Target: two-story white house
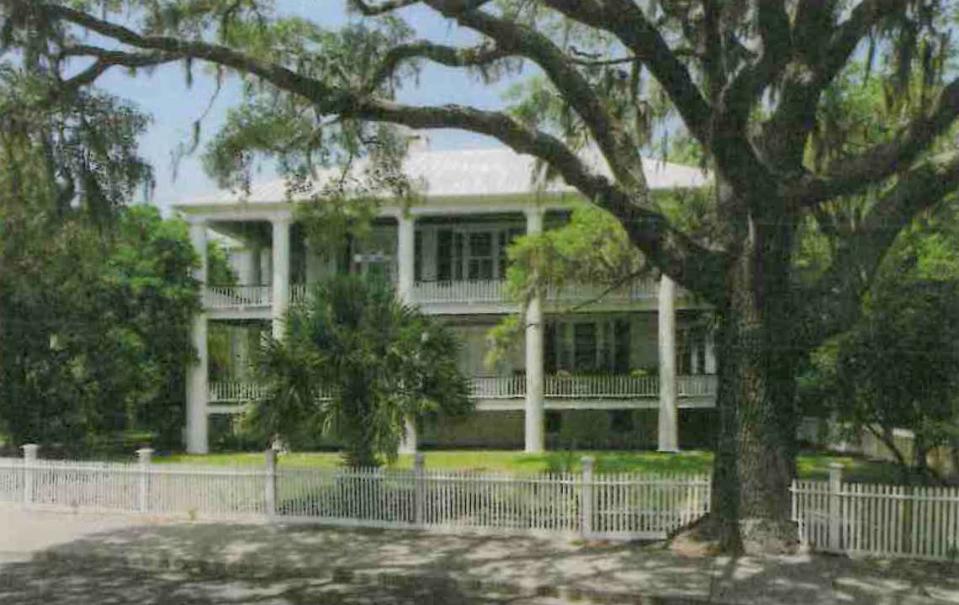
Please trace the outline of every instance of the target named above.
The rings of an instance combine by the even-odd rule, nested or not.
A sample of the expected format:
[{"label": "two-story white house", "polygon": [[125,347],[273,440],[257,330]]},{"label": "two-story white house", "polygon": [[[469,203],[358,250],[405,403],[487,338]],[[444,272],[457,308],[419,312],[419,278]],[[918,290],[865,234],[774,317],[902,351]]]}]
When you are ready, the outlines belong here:
[{"label": "two-story white house", "polygon": [[[193,337],[200,360],[188,369],[186,442],[188,451],[201,453],[209,450],[208,426],[212,416],[238,413],[259,390],[245,365],[250,338],[236,338],[233,366],[210,379],[208,325],[221,321],[235,332],[269,330],[280,336],[287,306],[307,295],[310,284],[335,271],[379,272],[392,278],[400,298],[445,321],[461,336],[461,368],[472,380],[477,412],[465,419],[429,418],[409,423],[404,450],[413,450],[418,443],[450,447],[522,447],[529,452],[542,451],[549,440],[566,436],[581,448],[605,444],[621,447],[657,446],[663,450],[677,450],[680,417],[708,422],[708,410],[715,407],[716,362],[707,322],[708,308],[673,285],[672,280],[639,281],[592,302],[605,288],[587,284],[550,293],[529,303],[524,338],[510,358],[492,369],[485,364],[488,330],[518,307],[503,294],[507,245],[519,234],[540,232],[563,223],[576,205],[585,203],[575,191],[561,183],[533,186],[534,159],[503,149],[456,151],[420,151],[409,154],[404,167],[409,176],[424,185],[423,199],[411,206],[388,200],[383,201],[370,238],[331,259],[309,248],[282,181],[253,187],[247,195],[231,194],[176,205],[176,210],[190,222],[192,242],[204,260],[197,278],[204,283],[203,312],[194,318]],[[240,243],[230,251],[240,286],[206,283],[206,241],[212,231]],[[646,165],[648,183],[653,190],[702,187],[708,179],[700,169],[650,160]]]}]

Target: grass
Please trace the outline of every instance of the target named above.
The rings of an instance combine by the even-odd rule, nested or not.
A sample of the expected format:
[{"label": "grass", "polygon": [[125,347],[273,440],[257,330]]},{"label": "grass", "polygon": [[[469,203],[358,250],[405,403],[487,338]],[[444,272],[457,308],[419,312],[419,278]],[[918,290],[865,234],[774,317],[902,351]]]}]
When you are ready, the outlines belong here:
[{"label": "grass", "polygon": [[[424,452],[426,467],[433,469],[450,469],[527,474],[540,472],[581,471],[581,457],[588,455],[595,457],[597,473],[633,472],[680,473],[705,473],[711,471],[712,453],[707,451],[688,451],[675,454],[665,454],[647,451],[555,451],[542,454],[530,454],[506,450],[440,450]],[[897,467],[890,463],[869,461],[861,458],[817,452],[802,452],[797,461],[799,476],[805,479],[826,479],[831,463],[842,464],[846,481],[886,483],[898,483],[900,477]],[[228,466],[258,466],[263,464],[263,453],[221,453],[205,455],[174,454],[155,458],[155,462]],[[282,455],[279,464],[292,467],[334,468],[340,465],[340,455],[334,452],[316,452],[312,453],[293,453]],[[396,468],[412,468],[413,456],[403,455],[391,467]]]}]

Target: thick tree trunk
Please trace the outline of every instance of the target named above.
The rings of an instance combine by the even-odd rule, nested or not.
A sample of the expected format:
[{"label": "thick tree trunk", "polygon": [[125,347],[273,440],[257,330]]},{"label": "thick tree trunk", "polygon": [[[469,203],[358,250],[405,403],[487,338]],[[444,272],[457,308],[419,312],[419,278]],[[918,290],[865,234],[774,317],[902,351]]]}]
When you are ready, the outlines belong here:
[{"label": "thick tree trunk", "polygon": [[720,311],[718,346],[720,440],[717,447],[713,483],[713,518],[722,549],[733,552],[780,552],[793,550],[797,544],[797,531],[791,520],[791,496],[789,490],[795,471],[797,413],[795,409],[795,367],[801,355],[795,336],[799,333],[792,312],[789,271],[792,233],[789,225],[757,226],[758,221],[751,221],[739,259],[727,273],[727,303]]}]

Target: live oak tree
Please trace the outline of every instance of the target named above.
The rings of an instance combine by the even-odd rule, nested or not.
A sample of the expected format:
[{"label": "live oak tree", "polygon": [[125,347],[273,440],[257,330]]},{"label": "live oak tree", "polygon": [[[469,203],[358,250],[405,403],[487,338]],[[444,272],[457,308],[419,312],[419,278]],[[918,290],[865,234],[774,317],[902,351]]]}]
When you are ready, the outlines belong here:
[{"label": "live oak tree", "polygon": [[[276,16],[267,0],[1,0],[4,39],[11,48],[41,39],[56,66],[80,57],[64,78],[65,86],[85,86],[112,67],[139,68],[170,62],[210,64],[217,75],[234,74],[243,79],[247,99],[244,108],[233,113],[208,154],[208,164],[227,182],[242,182],[258,153],[277,156],[287,173],[305,175],[312,164],[345,161],[396,141],[395,124],[412,129],[453,128],[484,134],[537,159],[589,200],[614,215],[649,263],[714,305],[720,318],[718,333],[720,438],[714,471],[714,524],[725,548],[778,548],[791,539],[788,485],[794,474],[795,366],[814,346],[844,329],[860,314],[860,298],[900,229],[925,210],[951,200],[959,178],[959,154],[941,145],[959,113],[959,80],[951,80],[949,22],[955,3],[944,0],[647,0],[352,0],[353,19],[334,31],[306,18]],[[688,137],[707,160],[715,181],[714,219],[707,236],[689,233],[666,218],[650,195],[640,157],[657,136]],[[829,103],[838,79],[851,66],[865,67],[884,87],[896,120],[878,143],[819,157],[810,148],[857,126],[830,123]],[[526,65],[535,75],[501,110],[444,104],[410,106],[396,100],[396,89],[413,82],[423,61],[466,70],[483,80],[505,76]],[[794,263],[799,229],[810,221],[833,240],[827,265],[812,281],[796,280]],[[418,37],[416,11],[433,11],[473,35],[476,45],[453,47]],[[866,190],[877,193],[847,229],[832,229],[833,206]],[[610,171],[599,172],[578,153],[587,147],[601,154]]]}]

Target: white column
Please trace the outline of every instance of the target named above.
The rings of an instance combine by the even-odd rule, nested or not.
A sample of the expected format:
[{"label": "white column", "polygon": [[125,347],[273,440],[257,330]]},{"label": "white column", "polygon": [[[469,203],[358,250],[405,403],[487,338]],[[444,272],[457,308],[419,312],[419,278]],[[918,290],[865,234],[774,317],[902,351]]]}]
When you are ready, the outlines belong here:
[{"label": "white column", "polygon": [[284,329],[283,320],[289,306],[290,290],[290,228],[291,220],[287,217],[273,219],[272,226],[272,332],[274,339],[282,339]]},{"label": "white column", "polygon": [[[413,304],[413,295],[415,256],[415,221],[413,217],[404,213],[397,217],[397,267],[398,271],[397,280],[397,296],[399,300],[407,304]],[[399,448],[399,453],[406,454],[414,454],[417,449],[417,438],[415,420],[410,418],[406,420],[404,436]]]},{"label": "white column", "polygon": [[397,294],[400,300],[406,303],[412,303],[415,267],[415,222],[412,216],[400,215],[397,219],[398,223],[397,238],[397,253],[398,265]]},{"label": "white column", "polygon": [[[194,315],[191,334],[193,347],[197,354],[197,360],[187,368],[186,385],[186,423],[185,438],[187,451],[191,453],[204,454],[208,452],[207,404],[208,400],[208,362],[207,319],[204,309]],[[195,221],[190,224],[190,234],[191,242],[200,259],[200,264],[194,271],[194,277],[201,285],[201,289],[205,287],[207,279],[207,243],[206,224],[202,221]]]},{"label": "white column", "polygon": [[[525,451],[529,453],[538,453],[544,451],[544,370],[543,313],[541,297],[537,294],[532,297],[526,309],[525,350],[526,382],[525,417]],[[543,231],[543,211],[538,208],[527,210],[527,234],[536,235]]]},{"label": "white column", "polygon": [[660,282],[658,308],[659,386],[658,450],[664,452],[678,452],[678,423],[676,369],[676,328],[675,305],[675,284],[669,276],[663,275]]}]

